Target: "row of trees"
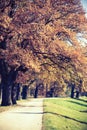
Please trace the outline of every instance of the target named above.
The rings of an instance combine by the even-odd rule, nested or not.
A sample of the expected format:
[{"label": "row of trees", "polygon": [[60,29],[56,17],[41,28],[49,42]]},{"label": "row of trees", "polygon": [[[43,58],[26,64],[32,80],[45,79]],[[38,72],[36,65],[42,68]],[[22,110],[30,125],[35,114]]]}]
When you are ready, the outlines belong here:
[{"label": "row of trees", "polygon": [[[68,86],[73,86],[74,83],[75,89],[79,89],[79,92],[87,90],[86,86],[87,82],[86,72],[87,68],[87,54],[85,41],[87,37],[87,25],[86,27],[87,20],[84,15],[84,11],[81,5],[80,0],[75,1],[73,0],[34,0],[21,0],[23,1],[15,0],[3,0],[0,4],[0,76],[2,92],[2,101],[1,105],[5,106],[11,104],[11,102],[16,103],[13,100],[15,96],[15,87],[14,87],[16,83],[26,84],[30,85],[34,83],[34,81],[39,80],[43,81],[45,92],[48,87],[48,91],[53,91],[57,92],[55,95],[59,93],[65,92]],[[54,89],[50,88],[50,83],[57,83],[53,86],[59,86]],[[36,92],[36,98],[38,89],[35,84]],[[80,39],[84,39],[84,40],[80,42]],[[72,89],[72,96],[74,92]],[[50,94],[53,96],[53,93]]]}]

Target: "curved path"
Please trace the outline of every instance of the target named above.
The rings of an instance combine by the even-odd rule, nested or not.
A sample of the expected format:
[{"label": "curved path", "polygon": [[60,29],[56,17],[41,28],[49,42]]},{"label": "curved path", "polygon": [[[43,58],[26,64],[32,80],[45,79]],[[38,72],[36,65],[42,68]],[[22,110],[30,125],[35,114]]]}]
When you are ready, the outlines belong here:
[{"label": "curved path", "polygon": [[11,110],[4,112],[0,113],[0,130],[41,130],[42,128],[42,124],[43,108],[43,99],[39,98],[41,99],[37,98],[39,99],[32,99],[31,101],[19,102],[17,107]]}]

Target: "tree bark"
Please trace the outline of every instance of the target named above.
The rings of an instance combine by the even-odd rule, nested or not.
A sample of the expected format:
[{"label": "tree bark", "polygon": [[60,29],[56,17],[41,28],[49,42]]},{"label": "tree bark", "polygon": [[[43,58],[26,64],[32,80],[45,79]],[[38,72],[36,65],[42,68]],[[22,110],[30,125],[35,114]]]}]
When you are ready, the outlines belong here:
[{"label": "tree bark", "polygon": [[80,92],[78,91],[76,91],[76,98],[78,99],[80,95]]},{"label": "tree bark", "polygon": [[11,86],[8,86],[7,82],[5,81],[3,82],[2,80],[2,99],[1,106],[7,106],[11,105]]},{"label": "tree bark", "polygon": [[2,92],[2,100],[1,105],[3,106],[7,106],[13,104],[11,103],[15,104],[16,102],[15,93],[16,91],[14,87],[13,86],[14,83],[16,79],[18,72],[19,71],[23,71],[24,72],[28,70],[22,65],[20,66],[16,69],[16,71],[14,67],[9,67],[8,64],[3,60],[5,59],[1,60],[0,61],[0,70],[1,78]]},{"label": "tree bark", "polygon": [[27,99],[27,96],[28,86],[24,86],[22,92],[22,99]]},{"label": "tree bark", "polygon": [[76,98],[78,99],[80,95],[81,91],[82,84],[82,80],[80,80],[79,83],[79,85],[76,91]]},{"label": "tree bark", "polygon": [[75,84],[72,84],[71,89],[71,98],[74,98],[74,94]]},{"label": "tree bark", "polygon": [[1,82],[0,84],[0,99],[1,97],[1,89],[2,91]]},{"label": "tree bark", "polygon": [[[3,60],[0,60],[0,69],[1,79],[2,93],[2,100],[1,104],[2,106],[6,106],[11,104],[11,99],[10,101],[11,97],[11,93],[10,95],[11,91],[10,87],[11,89],[11,87],[8,81],[9,77],[8,79],[8,67],[7,63]],[[8,84],[9,84],[9,85],[8,86]]]},{"label": "tree bark", "polygon": [[10,71],[8,68],[7,62],[6,64],[3,60],[2,62],[2,65],[0,64],[2,68],[1,78],[2,90],[2,100],[1,104],[2,106],[6,106],[11,105],[13,101],[12,98],[12,87],[17,75],[17,72],[13,70],[15,69],[11,68],[10,67]]},{"label": "tree bark", "polygon": [[21,85],[18,83],[16,87],[17,88],[16,99],[19,100],[21,99]]},{"label": "tree bark", "polygon": [[53,97],[54,92],[54,88],[51,88],[50,91],[50,97]]},{"label": "tree bark", "polygon": [[14,104],[12,105],[17,104],[16,99],[16,93],[17,91],[16,84],[13,84],[11,94],[12,104]]},{"label": "tree bark", "polygon": [[48,88],[48,84],[46,84],[46,90],[45,97],[47,97]]},{"label": "tree bark", "polygon": [[39,97],[38,96],[38,86],[36,86],[34,97],[35,98]]}]

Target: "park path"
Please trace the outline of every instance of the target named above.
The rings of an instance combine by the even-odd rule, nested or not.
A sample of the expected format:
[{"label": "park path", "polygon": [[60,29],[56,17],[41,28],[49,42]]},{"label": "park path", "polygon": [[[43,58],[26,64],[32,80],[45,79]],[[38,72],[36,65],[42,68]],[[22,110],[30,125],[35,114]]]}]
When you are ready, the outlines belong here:
[{"label": "park path", "polygon": [[0,130],[41,130],[42,128],[42,124],[43,108],[43,99],[39,98],[37,99],[31,99],[30,101],[20,102],[19,102],[17,107],[8,111],[0,113]]}]

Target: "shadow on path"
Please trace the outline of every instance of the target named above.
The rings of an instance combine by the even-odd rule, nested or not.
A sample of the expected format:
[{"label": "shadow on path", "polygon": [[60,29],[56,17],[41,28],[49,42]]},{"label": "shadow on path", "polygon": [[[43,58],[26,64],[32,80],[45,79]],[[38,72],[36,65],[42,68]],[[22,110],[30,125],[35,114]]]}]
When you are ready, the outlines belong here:
[{"label": "shadow on path", "polygon": [[40,105],[19,105],[19,104],[16,106],[21,107],[44,107],[42,105],[38,106]]},{"label": "shadow on path", "polygon": [[43,114],[43,112],[10,112],[13,114]]}]

